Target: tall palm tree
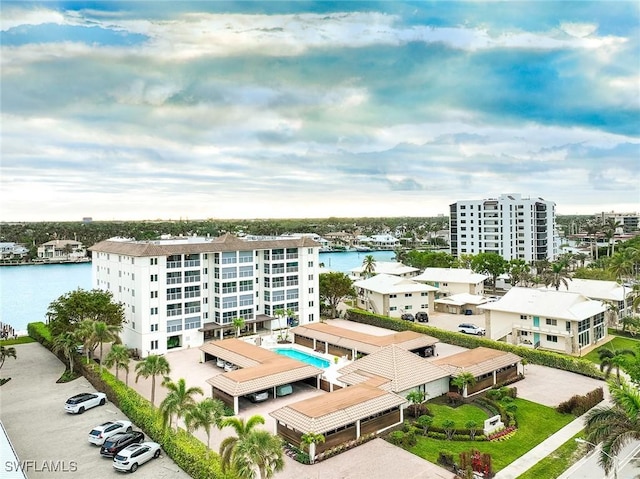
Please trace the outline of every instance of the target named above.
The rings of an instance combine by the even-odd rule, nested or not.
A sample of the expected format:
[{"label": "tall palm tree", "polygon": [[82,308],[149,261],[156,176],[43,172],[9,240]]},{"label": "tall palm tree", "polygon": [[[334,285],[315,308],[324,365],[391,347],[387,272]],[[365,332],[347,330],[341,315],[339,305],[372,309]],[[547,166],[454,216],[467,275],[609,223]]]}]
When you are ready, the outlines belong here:
[{"label": "tall palm tree", "polygon": [[128,386],[128,378],[130,358],[128,349],[123,344],[113,344],[110,351],[105,358],[104,365],[108,368],[115,366],[116,379],[119,379],[119,370],[123,368],[126,372],[125,384]]},{"label": "tall palm tree", "polygon": [[609,387],[612,405],[599,407],[590,411],[586,416],[585,423],[586,440],[595,444],[602,443],[601,452],[599,461],[608,475],[613,466],[613,457],[619,454],[622,449],[629,443],[635,440],[640,440],[640,390],[623,379],[620,383],[609,381]]},{"label": "tall palm tree", "polygon": [[151,398],[152,405],[155,405],[155,398],[156,376],[160,375],[164,376],[170,374],[170,366],[167,360],[163,356],[155,355],[149,355],[139,363],[136,366],[137,375],[136,376],[136,384],[140,376],[145,378],[152,377]]},{"label": "tall palm tree", "polygon": [[54,337],[52,343],[52,351],[55,353],[62,353],[69,362],[69,367],[70,371],[74,372],[74,357],[77,352],[78,342],[78,338],[73,332],[65,331]]},{"label": "tall palm tree", "polygon": [[568,281],[571,281],[571,278],[567,269],[565,261],[558,261],[550,264],[550,268],[542,277],[545,286],[552,286],[558,291],[560,286],[564,285],[567,290],[568,288]]},{"label": "tall palm tree", "polygon": [[609,241],[610,247],[610,256],[613,256],[615,248],[615,234],[617,229],[622,227],[624,225],[612,217],[608,217],[605,222],[603,226],[605,235]]},{"label": "tall palm tree", "polygon": [[309,453],[310,463],[313,464],[315,457],[315,446],[325,442],[325,435],[312,432],[308,432],[301,435],[301,443],[300,445],[301,449],[308,449]]},{"label": "tall palm tree", "polygon": [[634,357],[636,356],[635,351],[628,349],[614,349],[606,347],[598,348],[598,353],[600,361],[600,370],[605,372],[605,377],[609,376],[614,367],[616,370],[617,381],[620,382],[620,367],[625,365],[626,355]]},{"label": "tall palm tree", "polygon": [[225,418],[221,423],[222,428],[227,427],[231,427],[236,431],[236,436],[230,436],[226,438],[221,442],[219,450],[223,471],[225,471],[231,466],[234,461],[235,451],[237,444],[254,430],[259,424],[265,424],[265,418],[259,415],[253,415],[245,422],[244,418],[238,417],[233,417]]},{"label": "tall palm tree", "polygon": [[466,371],[462,371],[458,376],[454,378],[451,382],[452,385],[458,388],[460,394],[464,396],[466,395],[466,391],[468,386],[472,386],[476,383],[476,379],[473,373]]},{"label": "tall palm tree", "polygon": [[374,275],[375,273],[376,261],[374,256],[372,255],[366,255],[364,259],[362,264],[363,268],[363,273],[366,278],[368,278]]},{"label": "tall palm tree", "polygon": [[110,342],[118,340],[118,333],[122,328],[122,326],[108,324],[102,321],[94,321],[92,324],[92,337],[95,342],[99,343],[100,351],[100,368],[102,371],[103,355],[103,346],[104,342]]},{"label": "tall palm tree", "polygon": [[169,391],[165,398],[161,403],[159,408],[162,415],[163,427],[171,426],[174,413],[177,419],[184,416],[187,410],[196,404],[194,397],[195,394],[203,395],[203,390],[199,387],[193,387],[187,388],[185,379],[181,378],[175,383],[168,378],[161,384],[166,387]]},{"label": "tall palm tree", "polygon": [[93,333],[94,327],[94,321],[90,319],[86,319],[77,323],[76,327],[73,332],[76,338],[76,345],[78,342],[82,343],[85,355],[86,355],[86,362],[89,363],[91,355],[96,346],[95,337]]},{"label": "tall palm tree", "polygon": [[274,477],[275,473],[283,470],[284,465],[283,442],[281,438],[270,433],[264,430],[254,430],[236,443],[234,454],[234,466],[240,479],[270,479]]},{"label": "tall palm tree", "polygon": [[10,347],[0,346],[0,369],[3,366],[6,359],[11,357],[15,359],[17,358],[16,351],[15,347]]},{"label": "tall palm tree", "polygon": [[221,427],[221,425],[225,410],[224,403],[218,399],[206,398],[186,410],[184,417],[185,424],[188,430],[192,432],[196,429],[203,428],[207,436],[207,449],[210,450],[210,442],[211,426]]}]

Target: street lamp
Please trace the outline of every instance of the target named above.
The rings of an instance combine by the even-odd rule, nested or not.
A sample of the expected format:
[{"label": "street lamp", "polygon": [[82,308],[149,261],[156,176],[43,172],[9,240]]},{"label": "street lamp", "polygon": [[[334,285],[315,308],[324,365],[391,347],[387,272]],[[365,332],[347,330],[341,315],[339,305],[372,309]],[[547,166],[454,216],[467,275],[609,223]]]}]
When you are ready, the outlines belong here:
[{"label": "street lamp", "polygon": [[599,448],[601,452],[611,459],[613,461],[614,475],[614,479],[617,479],[617,460],[615,456],[612,456],[605,451],[598,447],[597,445],[590,442],[582,438],[575,438],[575,442],[587,444],[592,446],[595,448]]}]

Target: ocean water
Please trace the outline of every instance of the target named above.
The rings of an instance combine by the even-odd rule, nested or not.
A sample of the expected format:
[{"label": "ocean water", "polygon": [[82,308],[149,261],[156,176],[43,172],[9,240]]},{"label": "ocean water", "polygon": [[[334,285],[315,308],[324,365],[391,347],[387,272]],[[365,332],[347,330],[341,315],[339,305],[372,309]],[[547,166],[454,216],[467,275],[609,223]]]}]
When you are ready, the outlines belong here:
[{"label": "ocean water", "polygon": [[46,321],[46,313],[50,303],[66,293],[79,288],[90,290],[92,286],[92,280],[91,263],[81,263],[79,264],[9,266],[0,267],[0,322],[10,325],[17,331],[26,331],[28,322]]}]

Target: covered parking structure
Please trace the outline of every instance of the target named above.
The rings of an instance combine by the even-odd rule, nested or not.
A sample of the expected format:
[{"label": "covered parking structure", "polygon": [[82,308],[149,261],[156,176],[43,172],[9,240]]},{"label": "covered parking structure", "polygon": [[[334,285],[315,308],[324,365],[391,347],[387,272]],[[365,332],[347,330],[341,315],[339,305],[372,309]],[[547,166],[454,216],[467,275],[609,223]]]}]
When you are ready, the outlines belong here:
[{"label": "covered parking structure", "polygon": [[463,372],[472,373],[476,381],[474,385],[468,385],[463,392],[464,397],[491,387],[497,384],[516,379],[519,375],[522,358],[512,353],[484,347],[479,347],[432,361],[435,364],[448,371],[454,379]]},{"label": "covered parking structure", "polygon": [[234,409],[234,414],[239,414],[239,397],[265,390],[271,390],[274,398],[278,386],[304,381],[319,389],[323,370],[300,361],[280,355],[268,350],[237,339],[210,342],[200,347],[206,361],[215,358],[220,358],[241,368],[224,373],[206,380],[212,386],[212,397],[219,399]]},{"label": "covered parking structure", "polygon": [[326,396],[313,397],[278,409],[269,414],[276,420],[276,433],[298,448],[303,435],[308,433],[321,434],[325,437],[325,442],[310,445],[309,455],[313,459],[319,454],[336,446],[347,443],[369,434],[376,434],[403,422],[403,411],[401,406],[407,401],[403,398],[366,382],[357,385],[335,391]]},{"label": "covered parking structure", "polygon": [[438,339],[412,331],[404,331],[382,336],[377,336],[355,331],[324,323],[311,323],[291,329],[295,343],[312,349],[318,352],[346,358],[350,360],[373,353],[387,346],[394,344],[401,348],[424,357],[433,356]]},{"label": "covered parking structure", "polygon": [[461,293],[434,300],[435,311],[453,314],[481,314],[484,312],[478,310],[477,307],[488,302],[487,298],[481,295],[474,295],[467,293]]}]

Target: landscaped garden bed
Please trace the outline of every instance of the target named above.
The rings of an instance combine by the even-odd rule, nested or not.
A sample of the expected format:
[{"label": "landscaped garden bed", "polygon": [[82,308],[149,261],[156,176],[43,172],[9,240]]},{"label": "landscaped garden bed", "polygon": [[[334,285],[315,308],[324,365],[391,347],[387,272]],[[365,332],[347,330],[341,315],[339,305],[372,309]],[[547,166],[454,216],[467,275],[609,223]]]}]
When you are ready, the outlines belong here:
[{"label": "landscaped garden bed", "polygon": [[[496,388],[477,399],[466,401],[463,405],[456,407],[449,406],[446,402],[446,398],[437,398],[424,404],[433,420],[429,421],[408,418],[402,428],[389,434],[386,439],[433,463],[445,462],[450,460],[451,464],[442,464],[451,468],[459,468],[465,458],[480,467],[486,468],[487,460],[490,465],[491,473],[484,476],[488,477],[502,469],[573,420],[575,416],[571,414],[562,414],[552,408],[518,398],[514,398],[507,392],[514,388]],[[503,429],[494,432],[487,437],[483,436],[483,424],[485,419],[497,414],[501,415],[505,425]],[[475,424],[472,435],[469,426]]]}]

